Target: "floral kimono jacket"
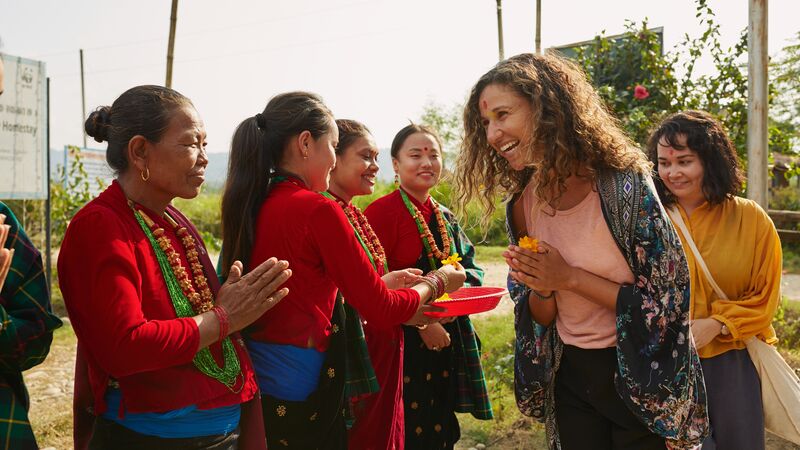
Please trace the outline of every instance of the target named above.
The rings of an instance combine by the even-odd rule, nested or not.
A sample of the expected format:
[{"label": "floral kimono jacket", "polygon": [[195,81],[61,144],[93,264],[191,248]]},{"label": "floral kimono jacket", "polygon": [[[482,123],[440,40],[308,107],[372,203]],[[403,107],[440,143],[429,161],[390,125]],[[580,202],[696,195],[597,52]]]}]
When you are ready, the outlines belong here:
[{"label": "floral kimono jacket", "polygon": [[[653,432],[665,438],[669,448],[684,449],[698,445],[709,432],[705,388],[699,359],[690,332],[690,276],[681,243],[658,198],[651,176],[631,171],[598,171],[597,188],[600,194],[603,215],[615,240],[634,275],[635,284],[621,286],[617,297],[616,318],[617,353],[618,367],[615,377],[616,390],[630,410]],[[532,319],[528,306],[529,288],[509,277],[508,286],[515,304],[515,393],[518,406],[522,413],[545,423],[550,449],[560,449],[555,413],[554,386],[563,346],[554,322],[548,327],[541,326]],[[517,244],[510,222],[512,201],[508,203],[506,223],[510,242]]]}]

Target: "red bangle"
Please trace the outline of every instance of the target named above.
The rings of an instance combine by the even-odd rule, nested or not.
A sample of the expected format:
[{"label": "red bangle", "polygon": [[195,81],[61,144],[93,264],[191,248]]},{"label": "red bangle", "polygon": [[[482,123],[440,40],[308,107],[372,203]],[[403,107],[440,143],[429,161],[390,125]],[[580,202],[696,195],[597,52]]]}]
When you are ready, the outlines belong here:
[{"label": "red bangle", "polygon": [[219,337],[217,341],[222,342],[225,337],[227,337],[229,330],[229,323],[228,314],[224,307],[220,305],[215,305],[212,309],[219,322]]},{"label": "red bangle", "polygon": [[435,288],[432,294],[432,301],[435,300],[444,295],[445,291],[445,287],[442,279],[434,274],[433,271],[425,275],[423,278],[427,279],[433,282]]}]

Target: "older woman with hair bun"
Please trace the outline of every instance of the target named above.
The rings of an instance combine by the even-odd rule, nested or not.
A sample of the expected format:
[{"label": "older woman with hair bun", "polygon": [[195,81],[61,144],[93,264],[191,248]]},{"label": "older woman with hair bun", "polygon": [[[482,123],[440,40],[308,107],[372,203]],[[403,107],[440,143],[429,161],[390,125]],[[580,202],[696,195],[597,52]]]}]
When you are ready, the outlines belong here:
[{"label": "older woman with hair bun", "polygon": [[78,212],[67,229],[58,261],[59,282],[78,341],[75,398],[75,449],[209,449],[266,448],[258,407],[250,409],[257,420],[247,421],[242,404],[258,398],[258,390],[251,362],[236,333],[279,302],[289,291],[277,288],[291,276],[287,263],[270,258],[243,277],[241,262],[232,262],[226,283],[220,287],[203,242],[194,226],[170,202],[177,197],[189,199],[198,196],[207,164],[205,126],[189,99],[171,89],[157,86],[137,86],[123,93],[112,105],[98,108],[86,121],[86,132],[98,142],[108,142],[107,160],[118,176],[111,186]]}]

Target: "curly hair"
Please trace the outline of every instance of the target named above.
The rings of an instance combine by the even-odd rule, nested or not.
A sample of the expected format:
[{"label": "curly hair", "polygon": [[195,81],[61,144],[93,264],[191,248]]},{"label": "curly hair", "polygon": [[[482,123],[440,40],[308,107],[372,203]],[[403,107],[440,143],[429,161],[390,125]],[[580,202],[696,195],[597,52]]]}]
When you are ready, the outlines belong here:
[{"label": "curly hair", "polygon": [[[485,227],[495,207],[494,200],[497,194],[508,196],[519,193],[530,183],[534,183],[535,194],[555,206],[566,189],[566,181],[580,165],[592,178],[598,170],[609,169],[619,170],[632,169],[642,172],[650,172],[651,166],[646,156],[621,130],[618,120],[613,117],[580,68],[570,61],[554,54],[539,55],[521,54],[502,61],[481,77],[472,89],[463,114],[465,135],[456,167],[456,203],[458,211],[464,211],[467,203],[476,197],[486,213],[480,223]],[[519,171],[512,169],[507,161],[489,145],[479,106],[479,98],[486,87],[493,84],[505,86],[529,102],[531,108],[530,127],[530,142],[519,143],[527,159],[526,167]],[[535,158],[535,149],[542,149]]]},{"label": "curly hair", "polygon": [[[705,198],[712,205],[719,204],[741,192],[745,178],[742,172],[737,152],[722,124],[710,114],[704,111],[688,110],[673,114],[667,117],[650,136],[647,146],[648,155],[652,163],[658,165],[658,143],[679,150],[687,149],[696,153],[701,161],[704,172],[702,187]],[[664,206],[671,206],[678,199],[659,181],[656,185],[660,197]],[[686,136],[686,145],[679,144],[679,136]]]}]

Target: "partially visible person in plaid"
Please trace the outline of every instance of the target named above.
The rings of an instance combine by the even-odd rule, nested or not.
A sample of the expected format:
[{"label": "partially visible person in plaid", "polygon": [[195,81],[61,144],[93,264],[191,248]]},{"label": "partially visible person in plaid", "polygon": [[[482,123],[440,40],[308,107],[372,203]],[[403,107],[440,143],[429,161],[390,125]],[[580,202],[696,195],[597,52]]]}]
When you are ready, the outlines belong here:
[{"label": "partially visible person in plaid", "polygon": [[29,398],[21,372],[43,362],[49,351],[53,330],[63,325],[58,317],[52,314],[47,280],[44,275],[41,255],[28,238],[10,209],[0,201],[0,449],[26,450],[38,448],[28,418]]}]

